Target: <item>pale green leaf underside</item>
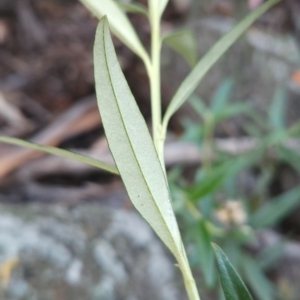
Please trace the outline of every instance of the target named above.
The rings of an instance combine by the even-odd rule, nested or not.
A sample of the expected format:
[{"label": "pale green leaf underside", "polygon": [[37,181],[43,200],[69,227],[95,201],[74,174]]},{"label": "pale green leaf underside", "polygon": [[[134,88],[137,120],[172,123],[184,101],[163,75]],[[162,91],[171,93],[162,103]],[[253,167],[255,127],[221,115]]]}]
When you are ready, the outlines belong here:
[{"label": "pale green leaf underside", "polygon": [[49,153],[58,156],[75,160],[113,173],[118,174],[118,171],[116,167],[103,162],[93,158],[67,150],[62,149],[54,147],[41,145],[26,141],[25,141],[21,139],[3,136],[0,136],[0,142],[19,146]]},{"label": "pale green leaf underside", "polygon": [[168,107],[163,121],[163,126],[165,130],[170,118],[176,111],[188,98],[193,92],[196,88],[202,79],[211,68],[223,55],[232,45],[246,30],[253,22],[271,7],[282,0],[270,0],[261,6],[256,10],[250,14],[246,17],[237,25],[219,40],[201,60],[197,64],[191,72],[185,79],[179,87],[172,99]]},{"label": "pale green leaf underside", "polygon": [[135,31],[132,25],[126,15],[118,5],[117,3],[111,0],[80,0],[91,12],[99,18],[99,19],[105,15],[108,17],[113,33],[126,45],[134,52],[144,60],[147,60],[148,56]]},{"label": "pale green leaf underside", "polygon": [[130,198],[137,209],[177,258],[181,256],[181,239],[176,220],[172,209],[167,182],[146,124],[141,114],[119,65],[109,31],[107,19],[103,17],[97,29],[94,51],[95,77],[97,98],[100,113],[108,143],[118,169]]}]

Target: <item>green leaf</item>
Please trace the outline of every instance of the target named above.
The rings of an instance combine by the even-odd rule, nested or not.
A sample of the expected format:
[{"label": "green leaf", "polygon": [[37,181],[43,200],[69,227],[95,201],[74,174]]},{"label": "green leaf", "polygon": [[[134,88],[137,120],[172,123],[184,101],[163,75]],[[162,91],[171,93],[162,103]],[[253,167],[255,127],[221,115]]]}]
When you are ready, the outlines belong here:
[{"label": "green leaf", "polygon": [[146,7],[144,5],[137,3],[132,3],[116,2],[120,8],[127,12],[132,13],[137,13],[142,14],[148,16],[148,12]]},{"label": "green leaf", "polygon": [[286,100],[285,93],[284,89],[282,87],[278,87],[276,91],[272,100],[272,102],[269,111],[268,109],[269,120],[269,124],[270,128],[275,130],[278,129],[284,129],[285,127],[285,107],[286,109],[285,100]]},{"label": "green leaf", "polygon": [[237,25],[220,39],[210,50],[197,64],[191,72],[185,79],[180,86],[173,97],[167,109],[163,122],[163,129],[165,130],[171,117],[176,111],[188,98],[193,92],[196,88],[202,79],[211,68],[233,44],[247,29],[253,22],[271,7],[282,0],[270,0],[262,5],[257,9],[251,13],[246,17]]},{"label": "green leaf", "polygon": [[3,136],[0,136],[0,142],[6,143],[33,149],[40,151],[46,152],[54,155],[79,161],[92,166],[108,171],[112,173],[118,174],[118,171],[115,166],[113,166],[93,158],[67,150],[62,149],[54,147],[41,145],[15,138]]},{"label": "green leaf", "polygon": [[171,204],[167,181],[145,121],[142,116],[119,65],[109,31],[108,23],[106,18],[102,18],[97,29],[94,50],[95,74],[96,89],[98,105],[108,143],[110,149],[129,196],[135,207],[148,222],[154,230],[171,251],[177,259],[182,261],[183,250],[182,243],[178,227]]},{"label": "green leaf", "polygon": [[197,51],[196,40],[194,35],[192,31],[188,29],[180,29],[182,30],[177,30],[168,34],[163,37],[163,41],[175,51],[181,55],[186,61],[191,68],[196,64],[197,56]]},{"label": "green leaf", "polygon": [[211,245],[211,237],[209,231],[208,231],[206,222],[204,220],[200,220],[196,227],[197,231],[195,233],[196,241],[196,245],[202,268],[202,270],[206,284],[210,287],[214,286],[215,280],[215,265],[214,254]]},{"label": "green leaf", "polygon": [[190,104],[194,110],[199,116],[200,117],[204,118],[205,116],[208,112],[209,111],[206,105],[202,99],[195,95],[192,95],[190,98],[188,103],[190,103]]},{"label": "green leaf", "polygon": [[248,220],[252,226],[256,228],[261,228],[271,226],[275,224],[287,214],[300,203],[300,187],[298,187],[280,195],[273,199],[270,199],[268,203],[267,203],[250,216],[252,217]]},{"label": "green leaf", "polygon": [[299,151],[291,149],[288,148],[283,145],[281,145],[277,150],[278,157],[279,159],[284,161],[287,163],[294,169],[298,172],[300,172],[300,155]]},{"label": "green leaf", "polygon": [[217,113],[221,111],[225,108],[227,103],[228,103],[230,94],[232,90],[233,84],[233,80],[231,79],[227,79],[223,81],[214,94],[212,100],[211,104],[211,108],[214,113]]},{"label": "green leaf", "polygon": [[220,247],[212,243],[213,248],[216,256],[218,269],[220,275],[220,279],[225,297],[226,300],[253,300],[247,288],[238,274],[232,265],[229,261],[227,257]]},{"label": "green leaf", "polygon": [[222,110],[215,114],[215,121],[218,122],[222,120],[227,119],[234,116],[242,114],[248,114],[250,110],[250,107],[247,105],[243,103],[239,103],[235,104],[229,105]]},{"label": "green leaf", "polygon": [[193,142],[198,145],[200,146],[203,133],[203,128],[202,126],[198,124],[194,124],[190,119],[186,118],[181,121],[181,123],[184,129],[184,132],[180,138],[182,141],[186,141]]},{"label": "green leaf", "polygon": [[132,25],[126,15],[117,4],[117,3],[111,0],[80,0],[91,12],[99,18],[99,19],[105,15],[107,16],[110,22],[113,33],[128,47],[145,61],[148,61],[148,55],[146,51],[140,41]]},{"label": "green leaf", "polygon": [[252,164],[258,157],[259,153],[253,152],[253,153],[241,156],[238,158],[234,158],[224,162],[221,164],[213,168],[198,181],[193,187],[189,189],[189,199],[192,201],[196,201],[208,194],[216,190],[227,178],[235,176],[239,171],[248,166]]},{"label": "green leaf", "polygon": [[208,194],[211,193],[220,186],[227,177],[228,173],[230,173],[231,164],[230,162],[226,162],[212,169],[205,174],[203,176],[193,187],[189,189],[189,199],[192,201],[197,201],[201,198],[202,198]]}]

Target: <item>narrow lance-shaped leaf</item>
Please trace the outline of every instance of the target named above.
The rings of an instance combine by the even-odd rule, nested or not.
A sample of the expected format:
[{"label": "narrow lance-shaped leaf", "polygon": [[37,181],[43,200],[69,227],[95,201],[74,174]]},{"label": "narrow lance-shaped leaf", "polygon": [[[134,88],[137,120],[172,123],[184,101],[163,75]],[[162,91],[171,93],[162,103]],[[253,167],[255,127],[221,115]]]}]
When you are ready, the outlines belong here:
[{"label": "narrow lance-shaped leaf", "polygon": [[188,98],[193,92],[196,88],[202,79],[211,68],[222,56],[230,47],[246,30],[253,22],[271,7],[282,0],[270,0],[264,4],[256,10],[250,14],[231,30],[218,41],[203,58],[199,61],[195,67],[191,72],[185,79],[180,86],[173,97],[167,109],[163,122],[163,129],[166,130],[169,120],[176,111]]},{"label": "narrow lance-shaped leaf", "polygon": [[118,171],[116,167],[103,162],[97,159],[70,151],[54,147],[42,145],[22,140],[22,139],[15,138],[3,136],[0,136],[0,142],[20,146],[27,148],[35,149],[36,150],[46,152],[54,155],[79,161],[92,166],[108,171],[112,173],[118,174]]},{"label": "narrow lance-shaped leaf", "polygon": [[149,60],[148,59],[148,55],[146,51],[140,41],[132,25],[126,15],[121,9],[115,1],[109,0],[80,0],[92,13],[96,15],[99,19],[106,14],[110,22],[113,33],[126,45],[134,52],[139,56],[145,61]]},{"label": "narrow lance-shaped leaf", "polygon": [[182,244],[178,226],[172,208],[166,178],[163,171],[146,124],[141,114],[119,65],[109,31],[108,20],[104,17],[100,22],[97,30],[94,51],[95,74],[96,90],[99,109],[108,143],[110,149],[129,196],[134,205],[141,214],[149,223],[158,235],[177,258],[182,258]]},{"label": "narrow lance-shaped leaf", "polygon": [[226,300],[253,300],[247,288],[234,268],[223,251],[222,251],[220,247],[212,243],[213,248],[216,256],[218,269],[219,270],[220,278],[221,283]]}]

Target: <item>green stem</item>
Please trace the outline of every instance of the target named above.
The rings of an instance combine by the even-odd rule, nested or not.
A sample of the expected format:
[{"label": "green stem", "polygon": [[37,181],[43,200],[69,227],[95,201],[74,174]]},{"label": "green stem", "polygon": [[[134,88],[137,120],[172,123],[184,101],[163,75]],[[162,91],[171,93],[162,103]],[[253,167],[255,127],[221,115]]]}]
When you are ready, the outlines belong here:
[{"label": "green stem", "polygon": [[[161,75],[160,70],[161,48],[160,23],[160,13],[158,13],[152,1],[150,1],[149,13],[151,26],[151,67],[148,71],[150,80],[151,100],[152,119],[153,139],[156,150],[163,169],[165,170],[163,151],[164,141],[165,134],[162,134],[162,126],[161,103]],[[183,246],[182,245],[183,256],[176,257],[183,275],[185,287],[188,295],[189,300],[200,300],[198,292]]]},{"label": "green stem", "polygon": [[184,281],[185,288],[187,293],[188,297],[189,300],[200,300],[200,298],[197,287],[190,268],[187,258],[185,253],[184,252],[185,261],[179,260],[179,266],[182,272]]},{"label": "green stem", "polygon": [[161,141],[161,118],[162,120],[161,111],[161,81],[160,66],[161,48],[160,25],[160,18],[155,11],[151,10],[150,12],[151,28],[152,37],[151,38],[151,56],[152,64],[150,72],[150,81],[151,99],[152,121],[153,138],[155,147],[157,151],[162,166],[164,166],[163,149]]}]

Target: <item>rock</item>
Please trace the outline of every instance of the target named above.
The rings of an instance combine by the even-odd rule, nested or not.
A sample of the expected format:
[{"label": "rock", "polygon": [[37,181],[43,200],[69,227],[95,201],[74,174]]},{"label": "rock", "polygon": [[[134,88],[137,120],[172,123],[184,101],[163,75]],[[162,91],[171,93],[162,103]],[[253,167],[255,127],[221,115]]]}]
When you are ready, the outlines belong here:
[{"label": "rock", "polygon": [[99,300],[155,300],[183,299],[176,285],[175,279],[179,272],[161,244],[147,224],[134,212],[123,210],[116,210],[96,204],[90,204],[80,205],[71,209],[60,205],[53,206],[30,204],[17,206],[1,205],[0,222],[0,276],[1,282],[0,295],[1,299],[12,300],[70,300],[84,299]]}]

